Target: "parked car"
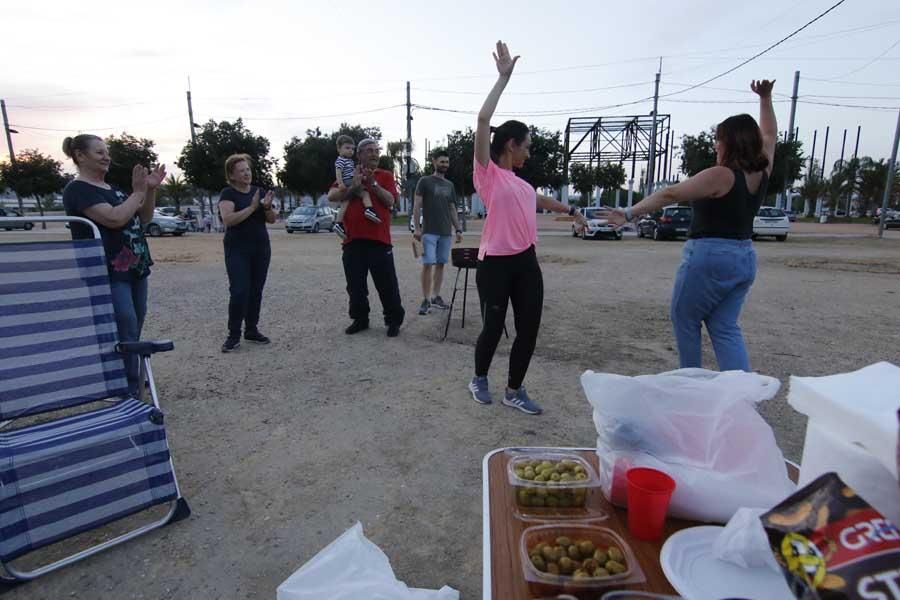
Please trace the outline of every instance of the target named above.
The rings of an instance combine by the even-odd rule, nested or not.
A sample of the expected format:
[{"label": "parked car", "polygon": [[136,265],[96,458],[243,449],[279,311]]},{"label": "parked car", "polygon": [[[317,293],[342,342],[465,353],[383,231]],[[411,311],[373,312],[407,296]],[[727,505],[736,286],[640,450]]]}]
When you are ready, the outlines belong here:
[{"label": "parked car", "polygon": [[645,216],[639,220],[636,226],[638,237],[650,237],[655,240],[674,239],[681,236],[687,236],[693,216],[693,209],[689,206],[682,206],[672,205]]},{"label": "parked car", "polygon": [[[469,207],[460,207],[457,211],[457,216],[460,226],[465,230],[463,226],[464,220],[469,218],[471,214]],[[413,216],[413,212],[411,209],[409,213],[408,228],[410,233],[414,233]],[[420,227],[423,223],[423,216],[421,212],[420,215],[419,221]]]},{"label": "parked car", "polygon": [[[885,217],[886,223],[886,228],[889,228],[888,223],[893,223],[900,219],[900,211],[893,210],[891,209],[887,209]],[[881,218],[881,208],[879,207],[875,212],[872,218],[872,223],[875,225],[879,225]],[[897,228],[896,224],[892,224],[890,228]]]},{"label": "parked car", "polygon": [[584,227],[574,222],[572,224],[572,234],[574,238],[579,236],[584,240],[604,237],[609,239],[622,240],[622,235],[621,231],[617,231],[613,225],[609,224],[608,220],[600,216],[601,207],[588,207],[581,210],[587,222],[587,226]]},{"label": "parked car", "polygon": [[794,212],[790,210],[784,210],[784,212],[787,216],[789,220],[789,222],[796,222],[797,217],[795,212]]},{"label": "parked car", "polygon": [[13,209],[4,208],[0,207],[0,228],[3,228],[8,231],[15,229],[31,230],[34,226],[34,223],[29,221],[16,221],[4,220],[5,217],[19,218],[22,217],[21,213]]},{"label": "parked car", "polygon": [[152,220],[144,225],[144,230],[146,234],[152,237],[156,237],[168,234],[179,236],[183,235],[188,229],[187,223],[179,217],[168,216],[159,209],[155,209]]},{"label": "parked car", "polygon": [[790,222],[786,213],[781,209],[764,206],[759,209],[753,223],[753,232],[752,236],[755,240],[758,236],[774,236],[777,241],[786,241],[788,233],[790,229]]},{"label": "parked car", "polygon": [[325,230],[332,231],[334,226],[336,212],[329,207],[300,206],[294,210],[285,222],[285,228],[288,233],[293,233],[296,231],[304,231],[317,233],[321,230]]},{"label": "parked car", "polygon": [[888,211],[885,216],[885,223],[884,225],[885,229],[900,229],[900,211]]},{"label": "parked car", "polygon": [[160,207],[156,209],[162,214],[173,217],[178,215],[177,209],[173,206],[167,206],[163,207]]}]

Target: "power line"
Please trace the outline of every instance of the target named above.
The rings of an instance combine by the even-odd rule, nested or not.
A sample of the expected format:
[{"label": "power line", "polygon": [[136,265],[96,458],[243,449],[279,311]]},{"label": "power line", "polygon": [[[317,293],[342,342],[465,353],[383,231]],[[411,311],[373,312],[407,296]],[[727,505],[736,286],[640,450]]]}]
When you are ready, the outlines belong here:
[{"label": "power line", "polygon": [[109,131],[122,129],[123,130],[132,127],[159,123],[179,118],[181,118],[181,114],[160,119],[112,127],[88,127],[77,129],[69,129],[41,127],[19,124],[10,124],[10,126],[28,130],[41,131],[65,132],[68,133],[73,132],[78,133],[88,131]]},{"label": "power line", "polygon": [[875,87],[900,87],[900,83],[883,83],[885,82],[873,83],[845,81],[834,79],[828,79],[804,77],[804,81],[811,81],[834,84],[847,85],[853,85]]},{"label": "power line", "polygon": [[900,106],[900,105],[890,106],[877,106],[853,104],[847,104],[826,102],[803,100],[798,100],[798,102],[806,104],[836,107],[861,109],[884,110],[896,111]]},{"label": "power line", "polygon": [[735,66],[717,75],[683,90],[669,93],[665,96],[680,94],[705,85],[729,74],[768,52],[799,33],[828,14],[847,0],[840,0],[813,19],[780,40],[769,46],[765,49]]},{"label": "power line", "polygon": [[[523,96],[534,95],[549,95],[593,92],[635,87],[652,84],[653,81],[636,82],[602,87],[582,89],[556,90],[516,92],[504,92],[504,96],[511,95],[519,95]],[[416,87],[412,90],[433,93],[438,93],[460,95],[470,95],[485,96],[484,91],[444,90],[446,89],[420,88]]]},{"label": "power line", "polygon": [[836,76],[835,79],[842,79],[865,69],[875,62],[879,60],[883,57],[900,43],[900,39],[898,39],[890,46],[880,54],[867,62],[862,66],[858,68],[848,72],[841,75]]},{"label": "power line", "polygon": [[389,106],[359,111],[321,115],[299,116],[265,117],[233,117],[240,118],[245,121],[276,121],[299,120],[309,120],[359,115],[380,112],[401,107],[405,107],[405,104],[398,104]]},{"label": "power line", "polygon": [[[601,110],[605,110],[638,104],[651,100],[653,96],[649,96],[637,100],[626,102],[602,106],[585,107],[542,111],[497,112],[496,115],[501,116],[557,116],[590,112],[595,112]],[[441,112],[447,112],[471,115],[476,115],[478,111],[472,110],[457,109],[414,104],[413,107],[425,110]]]}]

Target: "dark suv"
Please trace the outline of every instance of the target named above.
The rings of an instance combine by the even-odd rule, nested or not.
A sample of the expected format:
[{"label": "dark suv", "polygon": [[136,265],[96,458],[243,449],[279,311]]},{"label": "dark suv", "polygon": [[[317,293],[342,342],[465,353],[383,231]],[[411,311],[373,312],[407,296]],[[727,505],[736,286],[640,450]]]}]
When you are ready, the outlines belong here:
[{"label": "dark suv", "polygon": [[637,231],[638,237],[651,237],[655,240],[674,239],[680,236],[686,237],[691,224],[693,212],[691,206],[668,206],[661,210],[641,218],[637,225]]}]

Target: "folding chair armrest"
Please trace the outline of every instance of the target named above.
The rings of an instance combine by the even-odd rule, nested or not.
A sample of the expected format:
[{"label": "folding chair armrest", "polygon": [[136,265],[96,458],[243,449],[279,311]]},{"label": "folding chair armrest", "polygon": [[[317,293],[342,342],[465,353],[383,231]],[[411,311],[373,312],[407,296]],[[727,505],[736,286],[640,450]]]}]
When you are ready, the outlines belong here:
[{"label": "folding chair armrest", "polygon": [[166,352],[174,349],[174,343],[170,340],[158,340],[155,341],[119,342],[116,346],[116,350],[123,354],[136,354],[140,356],[149,356],[158,352]]}]

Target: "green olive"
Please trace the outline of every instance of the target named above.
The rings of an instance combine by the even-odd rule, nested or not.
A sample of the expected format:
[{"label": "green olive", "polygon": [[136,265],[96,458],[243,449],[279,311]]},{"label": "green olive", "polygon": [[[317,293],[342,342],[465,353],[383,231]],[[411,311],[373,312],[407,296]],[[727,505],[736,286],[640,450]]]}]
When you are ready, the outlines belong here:
[{"label": "green olive", "polygon": [[556,551],[551,547],[546,545],[541,548],[541,554],[547,562],[554,562],[558,559]]},{"label": "green olive", "polygon": [[581,556],[580,552],[578,548],[574,543],[567,548],[567,553],[568,557],[574,560],[581,560]]},{"label": "green olive", "polygon": [[592,572],[593,577],[598,578],[605,578],[610,576],[610,574],[605,568],[599,567]]},{"label": "green olive", "polygon": [[575,562],[568,557],[564,556],[565,557],[560,558],[558,563],[559,567],[561,573],[567,575],[571,574],[575,569]]},{"label": "green olive", "polygon": [[607,553],[599,549],[596,549],[593,555],[593,559],[597,561],[601,565],[605,565],[605,563],[609,561],[609,557]]},{"label": "green olive", "polygon": [[621,563],[613,560],[609,560],[605,565],[606,570],[613,574],[619,574],[623,573],[627,570],[625,566]]},{"label": "green olive", "polygon": [[623,562],[624,556],[622,552],[618,547],[614,546],[610,546],[607,552],[609,556],[609,559],[615,561],[619,562]]},{"label": "green olive", "polygon": [[557,545],[567,547],[571,545],[572,545],[572,543],[571,539],[565,536],[559,536],[561,537],[557,537],[555,541]]},{"label": "green olive", "polygon": [[556,575],[560,575],[560,570],[558,564],[554,562],[550,562],[546,564],[546,572],[550,574]]},{"label": "green olive", "polygon": [[590,573],[591,573],[597,568],[601,566],[597,561],[591,558],[584,561],[581,568]]},{"label": "green olive", "polygon": [[531,556],[531,561],[535,568],[542,572],[546,570],[546,563],[544,559],[541,555],[536,554],[536,555]]},{"label": "green olive", "polygon": [[590,540],[584,540],[577,543],[580,551],[583,556],[592,556],[595,550],[595,546]]},{"label": "green olive", "polygon": [[573,481],[573,478],[571,474],[567,473],[563,473],[560,477],[560,481],[565,482],[569,482]]},{"label": "green olive", "polygon": [[545,500],[545,505],[548,507],[558,507],[559,505],[559,501],[557,497],[550,495],[552,496],[548,496]]},{"label": "green olive", "polygon": [[589,573],[583,570],[579,569],[574,571],[573,575],[573,579],[578,580],[585,580],[590,578]]}]

